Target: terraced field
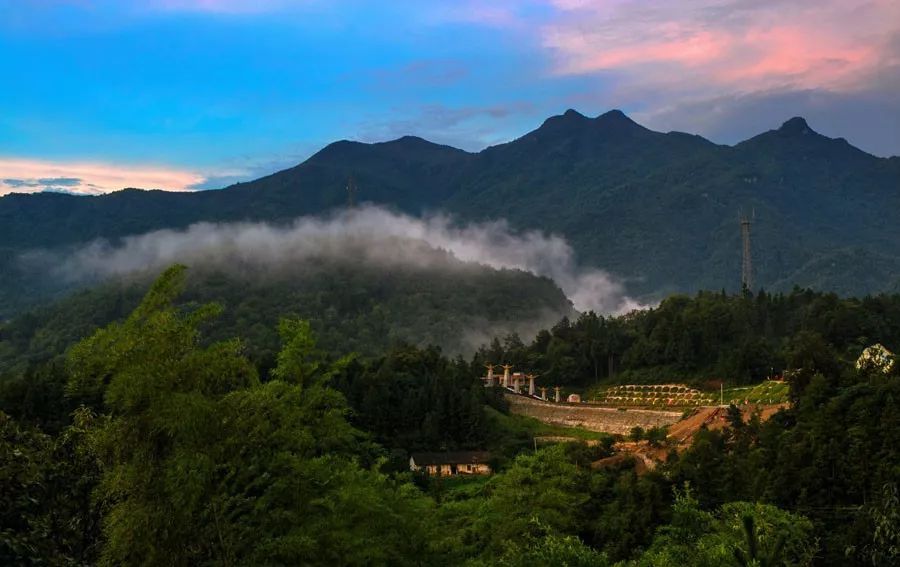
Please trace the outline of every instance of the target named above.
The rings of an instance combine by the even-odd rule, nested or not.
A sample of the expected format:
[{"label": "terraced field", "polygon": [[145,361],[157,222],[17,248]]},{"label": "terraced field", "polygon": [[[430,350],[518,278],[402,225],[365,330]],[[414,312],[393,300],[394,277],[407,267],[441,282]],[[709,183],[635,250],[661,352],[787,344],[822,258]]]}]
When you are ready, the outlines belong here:
[{"label": "terraced field", "polygon": [[778,404],[788,402],[789,386],[788,382],[768,380],[754,386],[748,387],[726,389],[724,393],[725,403],[732,403],[736,405],[748,404]]},{"label": "terraced field", "polygon": [[632,384],[611,387],[601,392],[595,401],[603,404],[617,406],[632,406],[665,408],[670,407],[689,407],[714,404],[718,403],[718,397],[713,394],[700,391],[682,384]]}]

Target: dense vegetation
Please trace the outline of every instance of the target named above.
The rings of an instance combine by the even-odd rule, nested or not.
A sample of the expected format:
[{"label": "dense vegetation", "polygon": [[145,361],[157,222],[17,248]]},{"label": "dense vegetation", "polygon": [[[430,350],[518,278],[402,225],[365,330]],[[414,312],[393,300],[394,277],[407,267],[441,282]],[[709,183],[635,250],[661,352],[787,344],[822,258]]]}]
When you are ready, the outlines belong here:
[{"label": "dense vegetation", "polygon": [[115,239],[162,228],[180,228],[202,220],[214,222],[261,220],[281,222],[345,205],[347,180],[352,176],[359,188],[358,200],[383,204],[411,213],[440,209],[455,214],[462,221],[506,218],[515,229],[538,229],[566,236],[583,260],[627,279],[632,293],[660,298],[673,292],[693,292],[700,289],[739,290],[740,256],[738,213],[755,211],[754,234],[756,282],[769,290],[786,291],[797,285],[849,295],[900,291],[899,227],[886,213],[900,207],[900,158],[880,159],[856,149],[841,139],[830,139],[816,133],[801,119],[792,119],[779,128],[732,147],[716,145],[698,136],[647,131],[616,110],[591,120],[571,110],[514,141],[473,154],[410,137],[379,144],[335,142],[296,167],[222,190],[186,194],[129,190],[97,197],[77,197],[59,194],[9,195],[0,200],[0,319],[21,311],[54,291],[48,280],[28,271],[17,259],[22,251],[37,248],[63,249],[98,238]]},{"label": "dense vegetation", "polygon": [[653,308],[613,319],[587,312],[573,321],[566,318],[550,329],[542,331],[527,346],[515,335],[480,349],[479,358],[486,361],[507,361],[540,373],[543,383],[584,387],[600,382],[608,383],[688,381],[700,387],[723,381],[731,385],[752,383],[768,377],[782,375],[788,368],[809,368],[832,372],[836,367],[836,360],[851,361],[866,347],[878,341],[893,349],[900,347],[900,295],[883,295],[859,299],[796,289],[788,294],[750,293],[731,295],[723,293],[700,292],[694,297],[672,296]]},{"label": "dense vegetation", "polygon": [[[167,270],[126,319],[103,327],[75,345],[44,379],[64,391],[64,404],[35,405],[27,416],[11,398],[0,398],[0,562],[5,564],[346,565],[464,564],[477,565],[894,565],[900,557],[900,509],[896,483],[900,472],[900,364],[856,367],[847,360],[853,346],[826,342],[849,338],[820,327],[816,341],[806,341],[814,321],[836,322],[854,303],[843,299],[817,311],[787,344],[824,344],[792,367],[794,404],[765,423],[730,412],[730,428],[701,432],[692,447],[642,476],[630,464],[596,469],[590,463],[610,454],[610,445],[559,444],[534,451],[522,436],[530,426],[505,414],[502,400],[475,380],[481,361],[447,360],[437,350],[400,346],[375,357],[336,356],[318,348],[309,322],[289,317],[277,325],[281,346],[270,369],[258,368],[239,339],[212,339],[205,333],[222,308],[177,300],[186,285],[183,268]],[[498,473],[487,479],[435,479],[401,472],[402,451],[424,448],[488,447],[498,453]],[[735,309],[760,302],[757,298],[712,295],[662,306],[661,313],[684,311],[709,299]],[[801,311],[828,297],[811,295]],[[539,351],[531,351],[533,363],[543,364]]]},{"label": "dense vegetation", "polygon": [[[212,340],[241,335],[249,356],[260,368],[272,368],[280,343],[275,328],[279,318],[290,315],[309,320],[326,350],[372,355],[384,352],[388,347],[403,342],[421,346],[440,345],[446,353],[470,352],[496,332],[531,332],[572,311],[569,302],[552,281],[515,270],[495,270],[479,265],[461,263],[443,252],[433,251],[442,260],[426,268],[398,267],[388,270],[362,262],[321,258],[290,265],[265,273],[201,266],[192,271],[180,301],[185,305],[215,301],[226,307],[223,313],[208,330]],[[66,348],[100,326],[125,317],[137,304],[148,287],[148,275],[118,280],[75,294],[55,304],[33,310],[0,327],[0,374],[22,371],[33,364],[61,356]]]},{"label": "dense vegetation", "polygon": [[[755,383],[795,367],[834,371],[838,361],[849,363],[868,345],[879,341],[892,350],[900,348],[900,295],[883,295],[858,299],[798,289],[786,294],[736,294],[701,292],[694,297],[672,296],[654,308],[615,318],[585,313],[541,331],[526,344],[515,331],[479,349],[471,368],[454,367],[455,376],[478,375],[484,362],[505,363],[539,374],[538,384],[586,391],[601,384],[686,382],[707,389]],[[323,264],[278,278],[257,281],[202,270],[190,277],[181,305],[218,301],[227,309],[206,331],[211,340],[243,335],[248,356],[264,375],[274,366],[279,339],[273,329],[282,315],[309,319],[324,349],[330,352],[357,352],[365,358],[376,357],[404,343],[420,346],[442,344],[444,354],[468,353],[491,333],[532,327],[570,309],[559,291],[550,282],[517,272],[479,269],[441,273],[409,271],[375,276],[360,265]],[[79,293],[56,305],[26,314],[0,328],[0,385],[0,392],[41,403],[62,396],[58,388],[44,386],[45,376],[57,373],[65,348],[103,325],[122,318],[135,306],[146,284],[125,282]],[[398,396],[416,380],[407,366],[383,371],[398,380],[382,391],[346,391],[351,397]],[[437,374],[438,352],[424,367]]]}]

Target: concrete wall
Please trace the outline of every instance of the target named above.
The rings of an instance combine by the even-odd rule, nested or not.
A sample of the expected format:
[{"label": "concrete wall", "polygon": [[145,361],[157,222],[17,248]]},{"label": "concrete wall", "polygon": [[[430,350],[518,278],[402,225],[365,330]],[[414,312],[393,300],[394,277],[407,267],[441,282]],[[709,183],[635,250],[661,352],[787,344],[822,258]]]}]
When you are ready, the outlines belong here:
[{"label": "concrete wall", "polygon": [[639,426],[645,429],[658,426],[668,426],[680,420],[682,412],[635,409],[622,410],[585,404],[575,404],[546,402],[521,395],[505,394],[506,398],[510,404],[510,410],[515,413],[532,417],[549,424],[581,428],[593,431],[622,434],[628,434],[634,426]]}]

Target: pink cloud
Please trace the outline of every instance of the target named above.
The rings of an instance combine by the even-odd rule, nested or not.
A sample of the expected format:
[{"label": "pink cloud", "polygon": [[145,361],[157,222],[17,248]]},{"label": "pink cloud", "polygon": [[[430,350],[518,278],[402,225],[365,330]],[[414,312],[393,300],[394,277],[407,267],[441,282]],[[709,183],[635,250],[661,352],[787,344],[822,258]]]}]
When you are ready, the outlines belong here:
[{"label": "pink cloud", "polygon": [[36,192],[46,190],[60,190],[80,194],[102,194],[130,187],[149,189],[164,189],[172,191],[191,191],[191,187],[204,181],[205,177],[195,172],[163,167],[139,166],[134,167],[90,162],[57,162],[19,158],[0,158],[0,196],[15,192]]},{"label": "pink cloud", "polygon": [[893,58],[891,39],[900,34],[900,2],[885,0],[843,0],[755,2],[699,0],[643,2],[629,1],[550,0],[557,9],[557,18],[541,30],[543,45],[554,54],[554,73],[563,75],[613,71],[626,83],[659,84],[691,90],[704,86],[743,92],[782,87],[800,88],[853,89],[862,77],[873,73]]},{"label": "pink cloud", "polygon": [[[714,62],[728,46],[728,37],[721,33],[704,31],[687,35],[683,37],[666,39],[666,33],[659,33],[658,38],[651,42],[639,42],[628,45],[614,45],[608,49],[596,50],[594,41],[588,36],[555,31],[545,44],[573,56],[557,71],[564,74],[588,73],[592,71],[611,69],[648,63],[676,63],[692,66]],[[663,26],[657,31],[664,32],[662,28],[671,26]]]},{"label": "pink cloud", "polygon": [[749,49],[753,46],[763,46],[755,57],[734,68],[721,71],[716,74],[718,79],[727,82],[758,81],[770,78],[796,78],[800,86],[840,88],[850,85],[846,82],[859,72],[874,68],[881,60],[878,45],[847,41],[838,34],[829,34],[802,27],[777,26],[767,29],[755,29],[748,31],[739,44]]}]

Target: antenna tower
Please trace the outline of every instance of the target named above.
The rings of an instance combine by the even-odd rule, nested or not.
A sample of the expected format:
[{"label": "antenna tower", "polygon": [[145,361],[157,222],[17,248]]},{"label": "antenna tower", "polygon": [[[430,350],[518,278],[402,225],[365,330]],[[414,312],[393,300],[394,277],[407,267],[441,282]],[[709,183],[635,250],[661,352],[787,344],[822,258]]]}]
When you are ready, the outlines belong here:
[{"label": "antenna tower", "polygon": [[742,241],[742,272],[741,277],[742,289],[748,291],[752,289],[752,277],[753,273],[752,266],[751,241],[751,225],[752,221],[755,217],[755,210],[752,216],[748,217],[742,213],[740,215],[740,221]]}]

